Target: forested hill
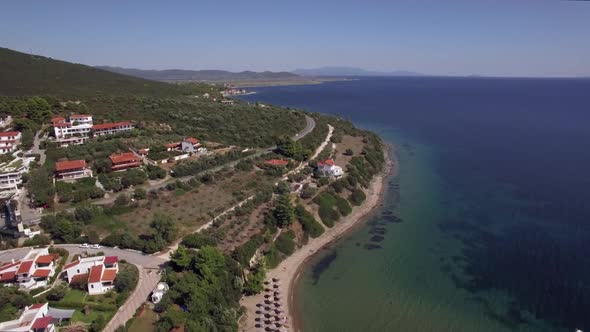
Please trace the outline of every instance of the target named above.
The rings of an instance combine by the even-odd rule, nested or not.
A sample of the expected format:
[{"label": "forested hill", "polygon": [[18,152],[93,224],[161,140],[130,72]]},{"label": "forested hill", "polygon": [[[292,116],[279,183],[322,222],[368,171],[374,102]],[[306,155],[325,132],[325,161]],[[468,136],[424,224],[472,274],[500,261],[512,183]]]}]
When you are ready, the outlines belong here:
[{"label": "forested hill", "polygon": [[189,89],[194,87],[175,85],[128,76],[107,71],[84,65],[71,63],[36,55],[27,54],[4,48],[0,48],[0,95],[9,96],[50,95],[65,97],[77,97],[103,95],[140,95],[163,96],[179,95],[185,93],[189,93]]},{"label": "forested hill", "polygon": [[117,73],[146,79],[164,81],[175,81],[180,82],[185,81],[207,81],[211,82],[230,81],[255,80],[263,80],[292,79],[300,76],[289,72],[272,72],[268,71],[260,72],[247,71],[237,72],[232,72],[221,70],[185,70],[179,69],[157,70],[147,70],[106,66],[99,66],[98,68]]}]

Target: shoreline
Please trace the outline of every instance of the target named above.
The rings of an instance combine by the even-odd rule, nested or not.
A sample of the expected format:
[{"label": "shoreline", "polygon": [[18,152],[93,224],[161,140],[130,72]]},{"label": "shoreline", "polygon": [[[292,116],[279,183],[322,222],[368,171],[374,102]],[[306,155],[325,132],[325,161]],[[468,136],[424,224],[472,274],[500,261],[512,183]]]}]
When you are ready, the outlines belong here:
[{"label": "shoreline", "polygon": [[[309,243],[300,248],[294,253],[283,261],[278,266],[267,273],[267,279],[276,278],[281,279],[280,291],[285,297],[285,310],[289,323],[289,331],[301,331],[301,319],[296,311],[295,300],[295,288],[302,270],[308,261],[331,244],[345,236],[363,224],[374,211],[381,205],[384,198],[386,183],[389,178],[397,174],[397,161],[393,158],[395,146],[384,144],[384,151],[386,163],[384,170],[373,178],[367,192],[367,198],[361,206],[355,208],[350,215],[342,218],[331,228],[326,228],[323,235],[314,239],[310,239]],[[242,298],[239,303],[246,308],[246,315],[239,319],[240,331],[256,331],[254,318],[256,314],[256,304],[264,299],[262,293],[256,295]]]}]

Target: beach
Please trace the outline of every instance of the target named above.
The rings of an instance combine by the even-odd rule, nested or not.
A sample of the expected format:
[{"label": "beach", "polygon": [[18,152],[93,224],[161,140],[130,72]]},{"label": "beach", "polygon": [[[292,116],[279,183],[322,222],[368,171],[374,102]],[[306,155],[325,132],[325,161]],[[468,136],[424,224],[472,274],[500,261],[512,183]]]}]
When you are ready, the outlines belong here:
[{"label": "beach", "polygon": [[[356,226],[360,225],[372,211],[380,205],[383,197],[386,182],[389,177],[397,175],[397,163],[392,158],[393,154],[391,145],[384,148],[386,163],[384,170],[378,175],[374,177],[366,193],[366,200],[361,206],[354,208],[351,214],[341,219],[331,228],[326,228],[325,232],[318,238],[310,239],[309,242],[279,264],[279,266],[267,272],[267,281],[275,278],[280,280],[279,292],[284,296],[282,301],[288,320],[288,331],[299,331],[301,324],[299,324],[294,304],[294,289],[303,266],[309,259],[336,240],[344,236]],[[253,296],[244,296],[239,303],[246,308],[246,312],[239,322],[239,331],[257,331],[255,318],[257,308],[256,304],[264,301],[264,293]]]}]

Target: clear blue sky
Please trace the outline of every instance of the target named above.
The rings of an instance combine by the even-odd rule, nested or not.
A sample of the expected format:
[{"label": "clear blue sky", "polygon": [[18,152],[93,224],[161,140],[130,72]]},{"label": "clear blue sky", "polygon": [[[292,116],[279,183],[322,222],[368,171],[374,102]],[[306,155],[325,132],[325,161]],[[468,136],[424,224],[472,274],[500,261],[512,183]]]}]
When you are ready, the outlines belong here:
[{"label": "clear blue sky", "polygon": [[453,75],[538,76],[590,76],[590,2],[576,1],[539,0],[531,1],[510,0],[492,1],[481,0],[463,1],[334,1],[316,0],[280,1],[189,1],[58,1],[5,0],[0,7],[0,46],[90,65],[109,65],[147,69],[179,68],[184,69],[271,70],[277,71],[324,66],[352,66],[375,70],[411,70],[430,74]]}]

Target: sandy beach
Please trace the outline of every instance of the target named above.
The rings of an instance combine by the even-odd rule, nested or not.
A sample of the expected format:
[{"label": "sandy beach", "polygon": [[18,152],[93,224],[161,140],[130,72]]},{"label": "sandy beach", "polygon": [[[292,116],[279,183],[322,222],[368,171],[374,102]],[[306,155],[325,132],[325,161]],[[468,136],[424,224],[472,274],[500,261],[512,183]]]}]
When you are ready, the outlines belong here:
[{"label": "sandy beach", "polygon": [[[279,290],[283,297],[282,304],[287,314],[289,331],[300,331],[300,326],[296,319],[294,304],[294,289],[301,270],[307,260],[311,258],[329,244],[345,235],[356,226],[360,225],[373,210],[380,205],[384,193],[385,183],[389,177],[397,173],[397,164],[392,158],[391,146],[387,146],[385,153],[387,164],[383,172],[373,179],[366,193],[367,198],[361,206],[354,208],[351,214],[341,219],[331,228],[327,228],[323,235],[311,240],[304,246],[300,248],[292,255],[281,262],[279,266],[267,273],[267,279],[276,278],[280,280]],[[264,301],[264,293],[253,296],[244,296],[239,303],[246,308],[246,313],[239,321],[239,331],[257,331],[255,318],[257,309],[256,304]]]}]

